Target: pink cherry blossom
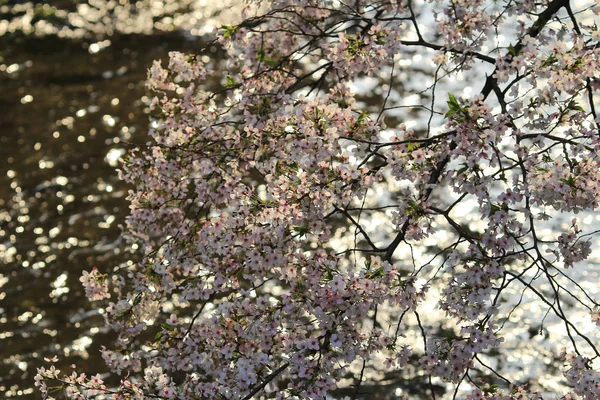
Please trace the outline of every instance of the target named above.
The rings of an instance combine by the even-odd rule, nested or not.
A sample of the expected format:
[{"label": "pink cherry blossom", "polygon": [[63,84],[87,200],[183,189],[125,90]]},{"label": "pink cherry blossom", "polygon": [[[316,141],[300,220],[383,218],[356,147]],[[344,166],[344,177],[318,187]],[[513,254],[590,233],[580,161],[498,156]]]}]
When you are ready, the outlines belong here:
[{"label": "pink cherry blossom", "polygon": [[[109,398],[238,399],[321,399],[350,391],[356,396],[387,390],[385,383],[392,375],[399,391],[419,387],[425,397],[441,389],[448,398],[485,399],[539,399],[543,394],[599,398],[597,332],[569,314],[576,311],[598,323],[598,302],[588,286],[571,277],[574,270],[587,268],[598,235],[585,220],[599,208],[600,178],[597,102],[600,59],[597,28],[590,23],[599,7],[580,8],[563,0],[506,2],[492,5],[482,1],[370,1],[248,1],[244,23],[219,28],[215,43],[225,52],[222,62],[205,61],[204,57],[171,51],[168,62],[155,61],[149,68],[147,86],[155,95],[148,103],[154,119],[148,145],[132,149],[120,175],[132,188],[128,196],[131,212],[124,225],[125,238],[142,253],[138,263],[101,274],[96,268],[80,277],[90,300],[103,301],[106,323],[118,334],[117,342],[102,349],[104,361],[122,380],[118,388],[105,388],[101,377],[39,368],[35,383],[46,397],[52,382],[61,384],[68,399],[105,393]],[[525,386],[520,378],[539,370],[531,366],[515,367],[519,356],[530,351],[551,368],[564,361],[563,376],[547,387],[536,376]],[[538,349],[534,343],[549,323],[552,337]],[[558,346],[569,346],[567,357]]]}]

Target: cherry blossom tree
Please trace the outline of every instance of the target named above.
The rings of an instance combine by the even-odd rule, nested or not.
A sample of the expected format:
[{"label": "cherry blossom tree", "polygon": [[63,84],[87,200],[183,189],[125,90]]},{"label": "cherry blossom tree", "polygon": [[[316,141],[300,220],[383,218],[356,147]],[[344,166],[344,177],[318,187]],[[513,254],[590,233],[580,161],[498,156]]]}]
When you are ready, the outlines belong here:
[{"label": "cherry blossom tree", "polygon": [[153,92],[151,142],[129,153],[121,177],[133,185],[125,234],[144,256],[140,263],[108,271],[93,270],[81,278],[90,299],[105,307],[106,323],[118,333],[118,341],[103,352],[107,365],[123,379],[119,387],[107,387],[100,376],[41,367],[35,381],[44,395],[70,398],[259,399],[461,398],[466,399],[600,398],[599,337],[598,269],[593,250],[598,236],[593,224],[600,197],[598,91],[600,87],[600,32],[594,21],[600,11],[600,4],[563,0],[441,0],[426,2],[407,0],[276,0],[248,2],[242,24],[220,27],[216,40],[226,52],[224,64],[198,56],[172,52],[167,63],[155,62],[148,72],[148,86]]}]

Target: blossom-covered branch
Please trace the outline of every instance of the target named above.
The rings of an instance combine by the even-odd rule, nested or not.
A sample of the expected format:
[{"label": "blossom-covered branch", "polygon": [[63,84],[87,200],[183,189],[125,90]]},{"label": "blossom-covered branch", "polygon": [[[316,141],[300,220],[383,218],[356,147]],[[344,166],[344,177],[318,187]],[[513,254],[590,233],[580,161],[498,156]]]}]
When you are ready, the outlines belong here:
[{"label": "blossom-covered branch", "polygon": [[[224,64],[172,51],[168,64],[156,61],[149,70],[148,88],[156,94],[149,105],[154,120],[150,144],[130,152],[121,177],[133,185],[125,234],[145,253],[142,261],[126,270],[88,272],[82,279],[91,300],[108,301],[106,321],[119,335],[119,343],[103,355],[115,373],[126,373],[121,387],[105,394],[113,398],[250,399],[398,398],[512,399],[562,395],[594,399],[600,396],[596,289],[580,281],[587,274],[597,274],[591,261],[597,231],[589,226],[600,195],[599,141],[596,108],[600,75],[600,35],[593,21],[600,7],[566,1],[361,1],[248,1],[243,24],[221,27],[216,41],[226,52]],[[38,383],[60,379],[56,372],[40,368]],[[85,378],[65,394],[69,397],[85,396]],[[549,369],[562,368],[564,377],[527,364],[535,358]]]}]

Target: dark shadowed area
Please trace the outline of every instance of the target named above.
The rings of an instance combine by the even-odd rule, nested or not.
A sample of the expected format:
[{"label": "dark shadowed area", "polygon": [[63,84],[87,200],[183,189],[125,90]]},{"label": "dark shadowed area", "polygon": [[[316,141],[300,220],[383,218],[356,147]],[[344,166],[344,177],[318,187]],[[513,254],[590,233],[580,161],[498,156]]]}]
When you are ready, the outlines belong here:
[{"label": "dark shadowed area", "polygon": [[[57,367],[66,373],[72,363],[94,373],[106,371],[100,352],[100,344],[109,342],[102,317],[86,299],[79,280],[82,271],[95,267],[104,272],[133,259],[133,253],[120,238],[120,225],[128,211],[127,188],[117,177],[118,158],[134,143],[145,141],[148,122],[142,99],[148,92],[144,85],[147,70],[154,59],[168,60],[168,51],[196,51],[203,46],[199,37],[173,30],[155,29],[125,32],[110,27],[103,33],[97,24],[88,30],[70,26],[78,13],[77,1],[55,1],[52,5],[18,1],[0,1],[0,358],[0,392],[7,398],[40,398],[33,385],[33,377],[45,358],[59,356]],[[89,8],[99,12],[103,2],[89,1]],[[118,10],[113,8],[106,16],[119,20]],[[153,21],[163,22],[168,9],[163,16],[158,11]],[[35,34],[28,31],[27,26],[37,26]],[[22,23],[30,15],[29,25]]]}]

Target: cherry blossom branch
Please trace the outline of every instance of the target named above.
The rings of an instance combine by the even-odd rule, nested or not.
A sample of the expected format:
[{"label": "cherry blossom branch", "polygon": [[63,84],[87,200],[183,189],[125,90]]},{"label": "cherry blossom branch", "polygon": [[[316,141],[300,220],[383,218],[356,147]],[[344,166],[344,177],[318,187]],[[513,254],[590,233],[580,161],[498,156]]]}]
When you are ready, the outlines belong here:
[{"label": "cherry blossom branch", "polygon": [[274,371],[267,375],[262,382],[251,390],[250,393],[243,397],[242,400],[251,400],[254,395],[258,393],[263,389],[280,374],[290,366],[287,363],[282,365]]}]

